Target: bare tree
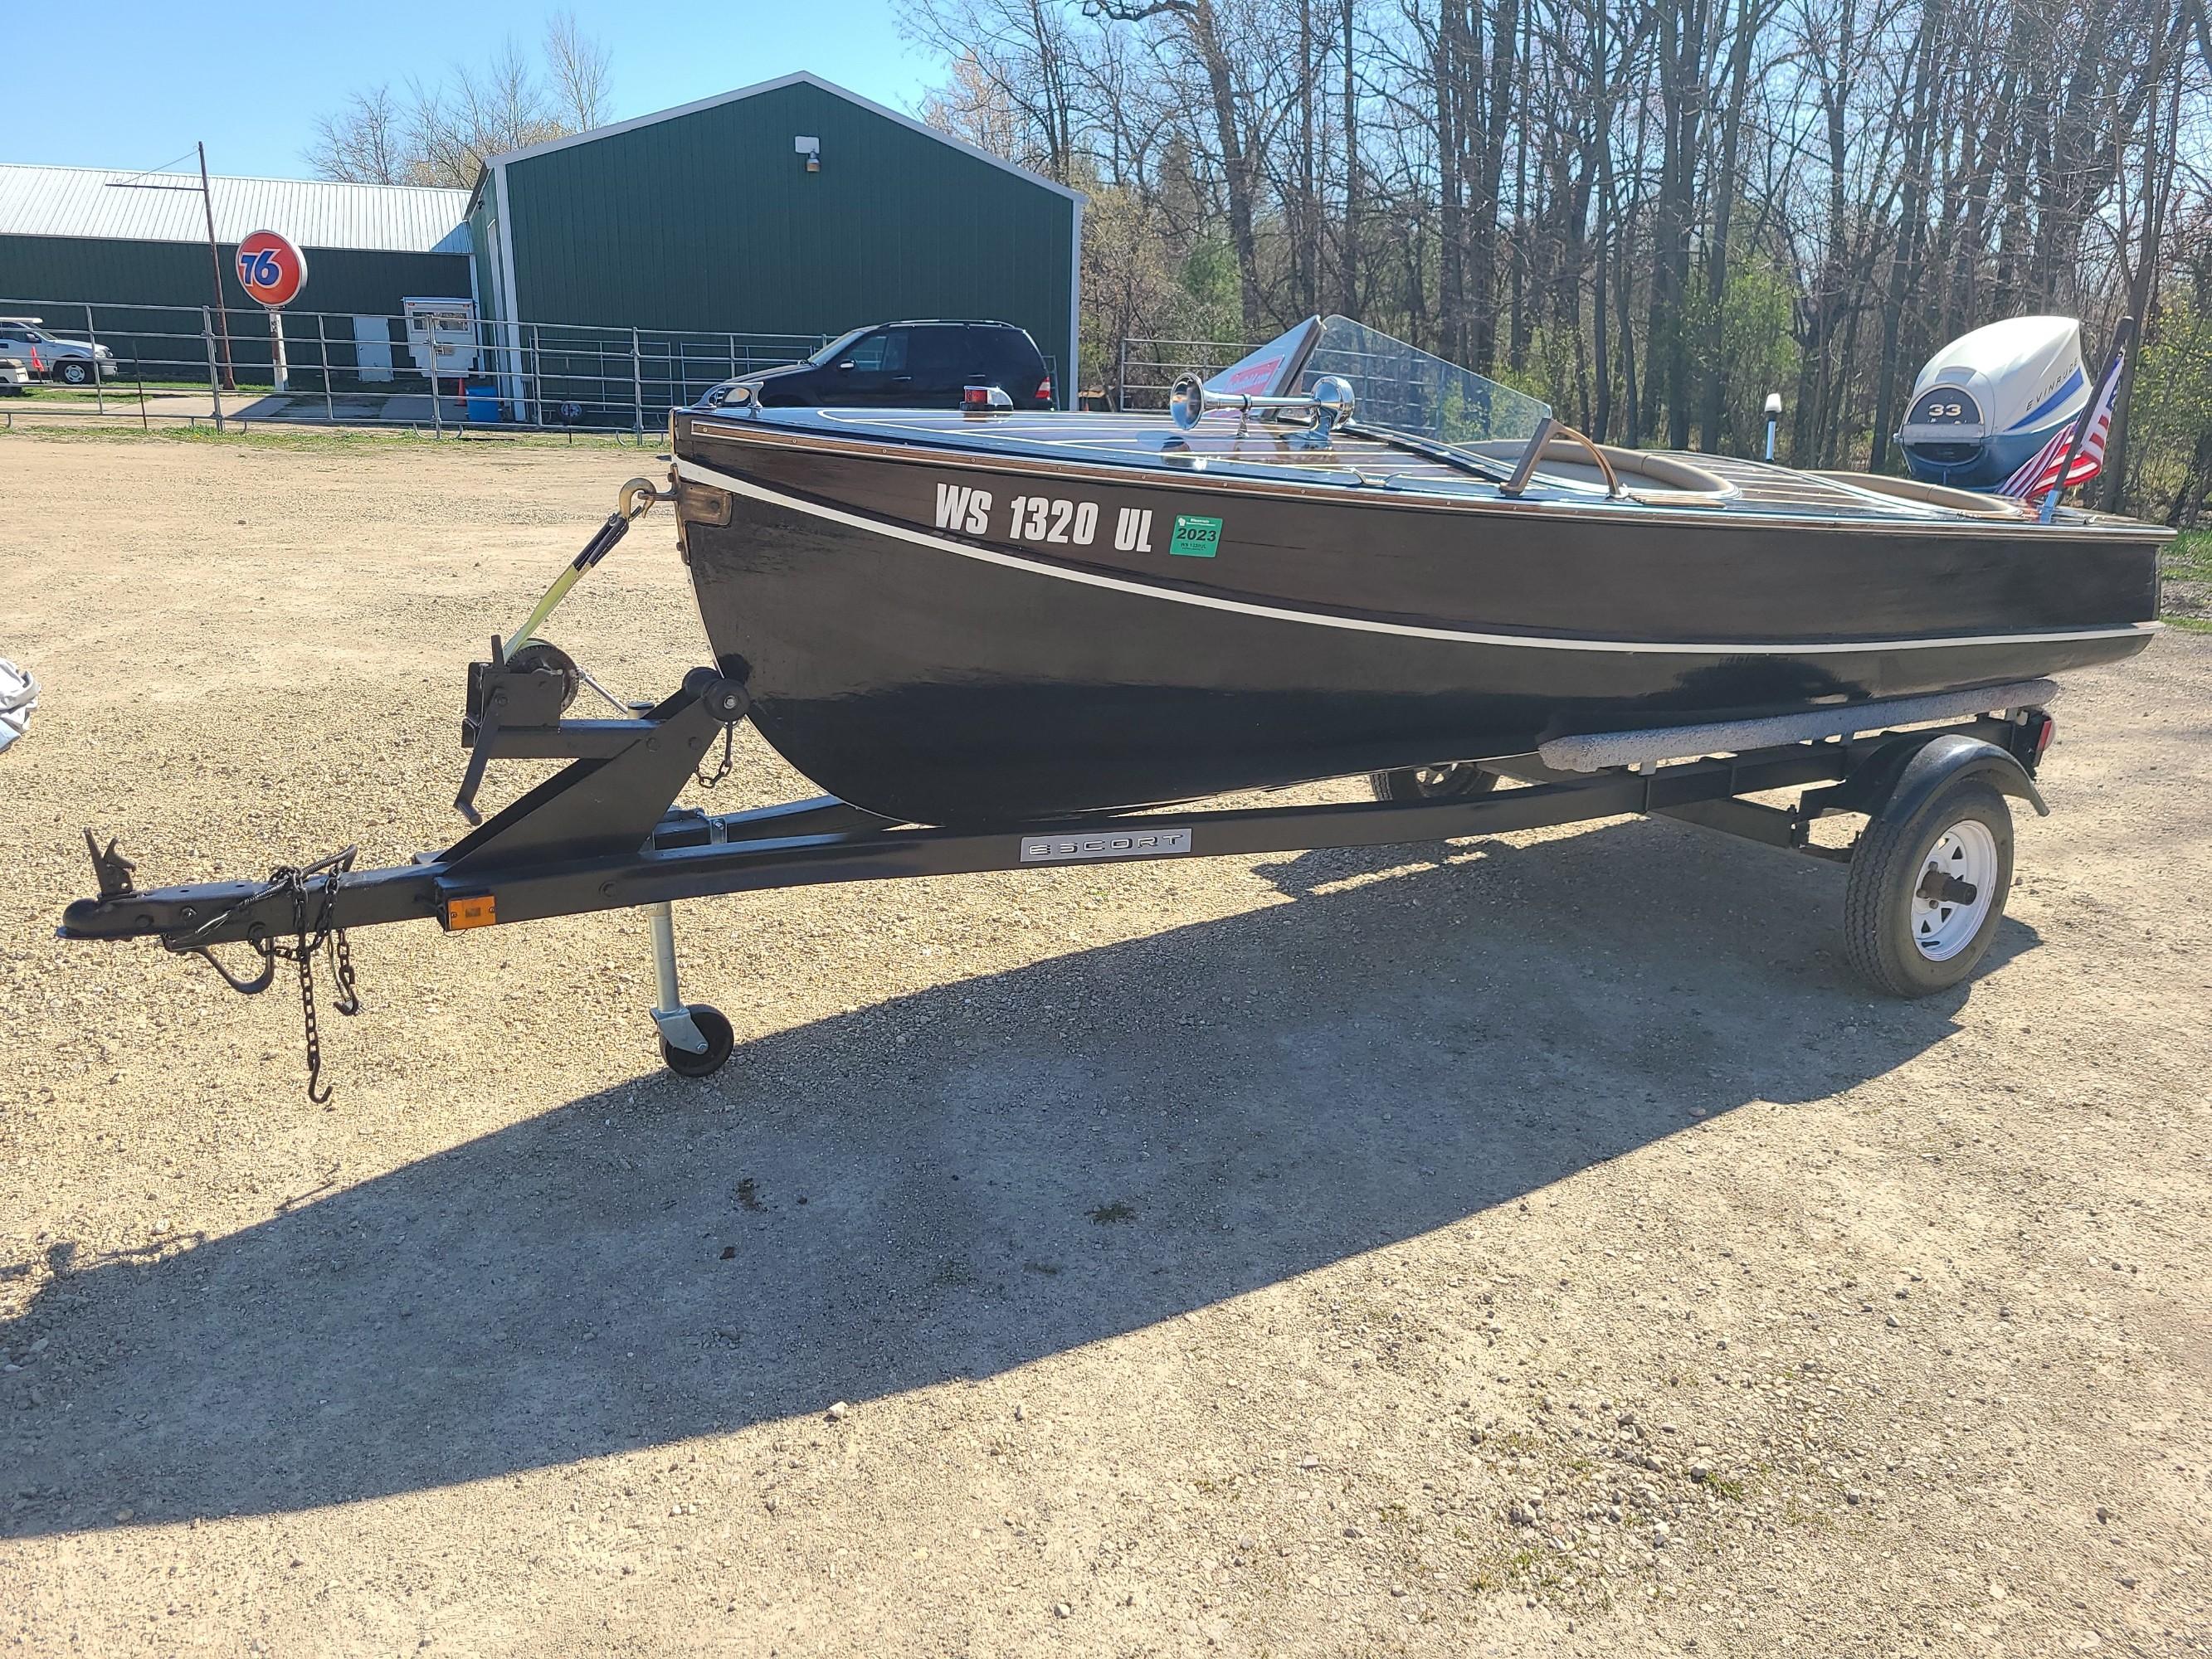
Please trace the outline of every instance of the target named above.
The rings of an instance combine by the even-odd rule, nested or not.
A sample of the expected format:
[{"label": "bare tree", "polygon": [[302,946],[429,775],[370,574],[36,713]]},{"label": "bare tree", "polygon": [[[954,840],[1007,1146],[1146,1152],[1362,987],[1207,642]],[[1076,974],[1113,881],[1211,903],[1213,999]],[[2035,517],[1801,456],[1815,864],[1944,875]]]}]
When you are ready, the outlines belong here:
[{"label": "bare tree", "polygon": [[1804,465],[1897,465],[1890,434],[1917,366],[1944,340],[2007,314],[2063,309],[2100,342],[2124,307],[2144,316],[2134,410],[2115,441],[2115,488],[2134,503],[2195,514],[2212,483],[2212,30],[2201,0],[904,0],[909,32],[953,62],[951,80],[924,106],[933,122],[1091,191],[1085,289],[1086,349],[1096,363],[1125,335],[1175,336],[1208,327],[1250,338],[1328,303],[1472,366],[1509,375],[1608,439],[1723,448],[1753,441],[1764,392],[1795,386],[1785,455]]},{"label": "bare tree", "polygon": [[585,131],[606,124],[610,111],[610,52],[605,45],[583,34],[572,11],[556,12],[546,26],[544,53],[557,118],[571,131]]},{"label": "bare tree", "polygon": [[486,157],[602,124],[609,112],[609,54],[605,47],[583,35],[570,14],[563,12],[548,21],[541,69],[511,39],[483,64],[453,66],[440,81],[410,80],[401,100],[383,85],[351,94],[342,111],[319,118],[305,158],[319,177],[357,181],[471,187]]},{"label": "bare tree", "polygon": [[381,84],[351,94],[344,108],[336,114],[316,118],[315,136],[305,158],[319,177],[340,181],[389,185],[407,182],[410,165],[404,142],[403,118],[387,85]]},{"label": "bare tree", "polygon": [[1279,112],[1255,96],[1250,70],[1267,59],[1257,32],[1247,31],[1243,41],[1231,40],[1220,0],[1084,0],[1087,15],[1125,24],[1158,22],[1157,37],[1161,48],[1200,75],[1211,127],[1204,133],[1219,165],[1231,240],[1237,259],[1243,325],[1249,332],[1261,326],[1267,313],[1261,284],[1258,228],[1258,170],[1254,118],[1271,134]]},{"label": "bare tree", "polygon": [[1075,18],[1047,0],[917,0],[905,13],[902,27],[910,39],[945,52],[955,65],[952,82],[933,94],[931,116],[951,131],[969,126],[991,139],[984,146],[1033,166],[1065,182],[1076,168],[1076,129],[1091,125],[1082,102],[1085,80],[1072,36]]}]

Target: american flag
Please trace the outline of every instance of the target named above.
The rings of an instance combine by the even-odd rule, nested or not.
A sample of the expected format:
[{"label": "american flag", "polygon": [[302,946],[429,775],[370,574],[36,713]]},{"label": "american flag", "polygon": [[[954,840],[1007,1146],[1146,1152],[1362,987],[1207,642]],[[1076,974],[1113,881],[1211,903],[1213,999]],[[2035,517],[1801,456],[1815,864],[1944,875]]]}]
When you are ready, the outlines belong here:
[{"label": "american flag", "polygon": [[2090,481],[2100,472],[2112,420],[2115,398],[2125,358],[2124,350],[2116,350],[2089,415],[2087,433],[2061,487],[2057,474],[2073,440],[2076,423],[2069,422],[2055,434],[2042,449],[2001,486],[1998,493],[2022,499],[2036,498],[2057,488],[2071,488]]}]

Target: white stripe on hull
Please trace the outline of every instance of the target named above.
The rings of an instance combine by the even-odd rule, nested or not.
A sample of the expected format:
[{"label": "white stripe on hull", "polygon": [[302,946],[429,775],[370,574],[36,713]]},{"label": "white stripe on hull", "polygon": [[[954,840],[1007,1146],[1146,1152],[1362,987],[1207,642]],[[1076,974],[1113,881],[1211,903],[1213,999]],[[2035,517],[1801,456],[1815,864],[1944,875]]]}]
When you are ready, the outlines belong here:
[{"label": "white stripe on hull", "polygon": [[921,530],[793,496],[690,460],[677,461],[679,476],[787,509],[921,547],[1035,574],[1155,599],[1289,623],[1443,641],[1531,649],[1593,653],[1717,657],[1842,655],[1970,647],[2066,642],[2148,636],[2163,629],[2156,622],[2080,629],[1876,641],[1802,642],[1662,642],[1610,641],[1547,635],[1498,634],[1425,627],[1278,607],[1156,586],[1144,582],[1045,564],[943,538]]}]

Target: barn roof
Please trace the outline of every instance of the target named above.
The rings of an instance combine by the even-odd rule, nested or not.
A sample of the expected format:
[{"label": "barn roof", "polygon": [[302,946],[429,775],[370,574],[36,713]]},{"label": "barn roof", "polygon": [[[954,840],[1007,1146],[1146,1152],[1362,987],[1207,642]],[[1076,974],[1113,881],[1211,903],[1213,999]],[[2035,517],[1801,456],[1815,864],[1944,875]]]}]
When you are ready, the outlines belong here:
[{"label": "barn roof", "polygon": [[[216,175],[208,181],[217,240],[233,243],[258,228],[275,229],[302,247],[466,253],[470,247],[464,223],[469,193],[457,189]],[[208,235],[198,174],[0,163],[0,234],[202,243]]]},{"label": "barn roof", "polygon": [[493,168],[748,99],[796,84],[806,84],[1018,177],[1045,190],[1078,202],[1085,200],[1083,193],[1044,175],[1018,165],[806,71],[801,70],[672,108],[512,150],[488,158],[485,167]]}]

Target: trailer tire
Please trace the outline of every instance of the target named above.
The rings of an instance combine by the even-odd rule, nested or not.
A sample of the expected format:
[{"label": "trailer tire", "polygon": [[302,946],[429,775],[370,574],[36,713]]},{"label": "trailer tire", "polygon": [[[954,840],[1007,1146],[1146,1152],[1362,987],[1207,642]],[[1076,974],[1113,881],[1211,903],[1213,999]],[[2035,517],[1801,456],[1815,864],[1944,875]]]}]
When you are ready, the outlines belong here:
[{"label": "trailer tire", "polygon": [[1877,988],[1899,998],[1918,998],[1949,988],[1969,978],[1978,967],[2002,920],[2013,871],[2014,836],[2011,812],[2002,793],[1982,778],[1971,775],[1937,789],[1907,815],[1881,812],[1872,818],[1852,857],[1846,886],[1844,924],[1845,951],[1854,969]]},{"label": "trailer tire", "polygon": [[734,1042],[733,1030],[726,1017],[709,1005],[694,1004],[685,1007],[698,1031],[707,1039],[708,1048],[699,1054],[673,1046],[664,1036],[659,1043],[665,1065],[679,1075],[696,1079],[708,1077],[720,1070],[731,1056]]},{"label": "trailer tire", "polygon": [[1473,762],[1458,762],[1370,773],[1370,785],[1377,801],[1408,801],[1462,799],[1487,793],[1496,786],[1498,778]]}]

